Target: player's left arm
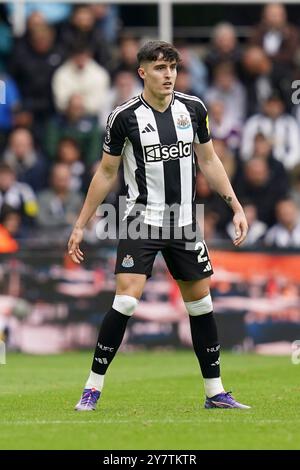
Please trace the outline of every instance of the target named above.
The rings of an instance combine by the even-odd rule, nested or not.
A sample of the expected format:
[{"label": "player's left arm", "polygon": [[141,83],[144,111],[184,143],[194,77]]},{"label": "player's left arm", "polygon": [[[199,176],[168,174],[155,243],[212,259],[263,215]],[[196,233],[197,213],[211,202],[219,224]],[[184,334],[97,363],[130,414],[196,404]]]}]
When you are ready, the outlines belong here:
[{"label": "player's left arm", "polygon": [[206,179],[211,187],[220,194],[220,195],[232,210],[234,214],[233,221],[235,228],[236,237],[233,242],[235,246],[239,246],[245,239],[248,231],[248,225],[244,211],[236,196],[222,163],[214,150],[211,139],[208,142],[200,144],[201,143],[194,143],[194,148],[197,158],[199,166]]}]

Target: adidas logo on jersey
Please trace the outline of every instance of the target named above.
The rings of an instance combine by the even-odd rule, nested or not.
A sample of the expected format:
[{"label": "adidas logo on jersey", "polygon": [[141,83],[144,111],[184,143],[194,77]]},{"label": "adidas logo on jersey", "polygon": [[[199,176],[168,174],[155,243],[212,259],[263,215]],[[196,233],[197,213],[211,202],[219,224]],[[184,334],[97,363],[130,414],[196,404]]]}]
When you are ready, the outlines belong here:
[{"label": "adidas logo on jersey", "polygon": [[179,141],[175,144],[169,145],[161,145],[159,144],[147,146],[144,147],[144,150],[146,162],[162,161],[166,161],[170,159],[175,159],[179,158],[188,157],[192,155],[192,142],[184,143],[183,141]]},{"label": "adidas logo on jersey", "polygon": [[146,133],[153,132],[155,131],[154,127],[149,123],[147,125],[142,132],[142,133]]}]

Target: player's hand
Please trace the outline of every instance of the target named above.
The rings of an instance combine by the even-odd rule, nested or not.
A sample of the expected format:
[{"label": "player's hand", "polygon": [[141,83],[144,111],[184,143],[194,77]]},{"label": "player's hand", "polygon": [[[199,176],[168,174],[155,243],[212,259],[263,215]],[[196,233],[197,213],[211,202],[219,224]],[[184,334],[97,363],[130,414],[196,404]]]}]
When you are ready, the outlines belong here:
[{"label": "player's hand", "polygon": [[83,252],[80,250],[79,245],[83,238],[83,229],[82,229],[75,227],[73,230],[68,243],[68,252],[71,258],[75,263],[80,264],[80,262],[84,260]]},{"label": "player's hand", "polygon": [[237,246],[241,245],[244,240],[245,240],[248,230],[248,225],[247,220],[245,214],[243,210],[240,210],[235,213],[233,218],[233,222],[235,229],[235,233],[236,237],[233,241],[234,245]]}]

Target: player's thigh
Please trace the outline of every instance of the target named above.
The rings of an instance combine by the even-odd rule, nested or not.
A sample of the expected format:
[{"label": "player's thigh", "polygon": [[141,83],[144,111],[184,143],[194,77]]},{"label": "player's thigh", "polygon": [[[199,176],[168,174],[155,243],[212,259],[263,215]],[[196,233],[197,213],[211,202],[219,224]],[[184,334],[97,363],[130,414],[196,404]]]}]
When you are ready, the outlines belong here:
[{"label": "player's thigh", "polygon": [[138,236],[133,238],[127,226],[122,234],[118,244],[115,270],[115,274],[133,274],[144,275],[148,278],[151,276],[153,265],[156,255],[163,245],[163,241],[156,238],[152,239],[148,232],[148,226],[147,225],[145,231],[142,232],[143,236]]},{"label": "player's thigh", "polygon": [[196,233],[194,241],[187,241],[184,237],[176,239],[172,239],[168,246],[162,252],[170,273],[179,285],[182,294],[185,301],[189,301],[198,300],[209,293],[209,279],[213,272],[206,244]]},{"label": "player's thigh", "polygon": [[205,278],[196,280],[188,281],[176,280],[177,283],[181,292],[182,297],[185,302],[189,302],[196,301],[204,297],[210,293],[210,276]]},{"label": "player's thigh", "polygon": [[116,276],[116,295],[126,295],[134,297],[138,299],[141,297],[147,278],[147,276],[143,274],[127,273],[117,273]]}]

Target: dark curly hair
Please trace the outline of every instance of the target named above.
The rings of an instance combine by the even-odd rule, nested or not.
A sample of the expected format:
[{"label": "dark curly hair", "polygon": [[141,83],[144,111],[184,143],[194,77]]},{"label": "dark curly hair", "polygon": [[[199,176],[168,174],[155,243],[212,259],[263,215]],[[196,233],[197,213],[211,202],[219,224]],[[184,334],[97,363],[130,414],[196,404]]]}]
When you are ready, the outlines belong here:
[{"label": "dark curly hair", "polygon": [[162,59],[171,62],[176,61],[176,63],[180,63],[180,56],[178,51],[173,45],[163,41],[149,41],[141,47],[137,55],[137,58],[139,65],[144,62],[150,62],[158,60],[159,57],[162,56]]}]

